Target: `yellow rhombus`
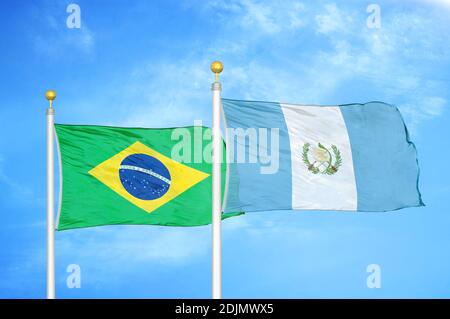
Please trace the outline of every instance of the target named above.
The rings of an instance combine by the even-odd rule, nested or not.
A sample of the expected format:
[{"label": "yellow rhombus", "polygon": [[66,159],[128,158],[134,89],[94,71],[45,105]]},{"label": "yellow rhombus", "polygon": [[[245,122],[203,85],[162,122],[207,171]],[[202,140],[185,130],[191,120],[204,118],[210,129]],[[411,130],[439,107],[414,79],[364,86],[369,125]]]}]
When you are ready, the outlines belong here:
[{"label": "yellow rhombus", "polygon": [[[108,187],[135,205],[149,213],[170,201],[201,181],[207,178],[209,174],[203,172],[192,168],[176,161],[158,152],[138,141],[90,170],[89,174],[93,176]],[[154,157],[163,163],[170,172],[171,182],[169,189],[162,197],[151,200],[142,200],[131,195],[122,185],[119,175],[119,170],[121,162],[128,156],[133,154],[145,154]]]}]

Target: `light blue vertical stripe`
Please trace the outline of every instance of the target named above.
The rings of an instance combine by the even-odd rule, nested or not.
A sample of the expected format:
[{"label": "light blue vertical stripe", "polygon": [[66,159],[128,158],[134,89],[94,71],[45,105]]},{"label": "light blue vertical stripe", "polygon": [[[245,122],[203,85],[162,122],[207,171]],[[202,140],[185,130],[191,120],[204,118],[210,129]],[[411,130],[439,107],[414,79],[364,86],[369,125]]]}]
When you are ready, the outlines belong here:
[{"label": "light blue vertical stripe", "polygon": [[349,104],[340,106],[347,128],[351,145],[358,198],[358,211],[385,211],[394,210],[406,207],[423,206],[418,186],[419,169],[417,159],[416,148],[409,138],[408,132],[399,111],[395,106],[379,102],[372,102],[364,104]]},{"label": "light blue vertical stripe", "polygon": [[[230,212],[242,210],[247,212],[252,211],[292,209],[292,187],[291,156],[288,132],[282,111],[279,103],[246,101],[222,99],[222,104],[225,115],[226,127],[232,128],[253,129],[265,128],[269,129],[274,128],[279,128],[279,170],[274,174],[260,174],[261,163],[236,163],[236,152],[232,163],[229,163],[228,169],[229,175],[227,200],[224,212]],[[246,139],[245,148],[245,154],[250,155],[251,150]],[[227,145],[244,146],[232,141],[227,141]],[[268,133],[268,147],[270,151],[270,133]]]}]

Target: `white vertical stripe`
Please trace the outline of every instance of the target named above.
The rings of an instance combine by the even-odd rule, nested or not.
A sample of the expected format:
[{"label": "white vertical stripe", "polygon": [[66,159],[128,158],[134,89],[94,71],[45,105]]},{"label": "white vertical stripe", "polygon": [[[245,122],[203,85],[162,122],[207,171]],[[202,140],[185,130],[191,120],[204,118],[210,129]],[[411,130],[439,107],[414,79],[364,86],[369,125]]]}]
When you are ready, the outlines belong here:
[{"label": "white vertical stripe", "polygon": [[[281,104],[282,109],[289,133],[291,152],[292,176],[292,203],[293,209],[314,210],[346,210],[355,211],[357,207],[357,194],[350,142],[345,123],[339,107],[335,106],[312,106]],[[310,163],[314,163],[316,158],[315,151],[320,143],[328,149],[332,155],[332,164],[335,164],[335,155],[331,148],[334,144],[339,151],[342,159],[342,164],[335,173],[330,175],[320,173],[314,174],[302,160],[303,147],[307,143],[311,144],[308,156]],[[323,165],[318,168],[324,170],[327,166]],[[324,155],[330,157],[325,152]]]}]

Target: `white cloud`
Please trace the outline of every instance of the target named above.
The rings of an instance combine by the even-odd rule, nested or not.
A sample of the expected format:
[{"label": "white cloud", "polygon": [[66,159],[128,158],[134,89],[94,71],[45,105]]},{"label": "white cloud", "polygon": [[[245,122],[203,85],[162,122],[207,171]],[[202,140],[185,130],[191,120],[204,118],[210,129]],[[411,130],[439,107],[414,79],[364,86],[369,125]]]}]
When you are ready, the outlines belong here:
[{"label": "white cloud", "polygon": [[433,97],[428,97],[424,98],[422,102],[423,106],[422,108],[424,113],[427,114],[432,117],[439,116],[443,113],[444,109],[447,104],[447,102],[444,98],[431,96]]},{"label": "white cloud", "polygon": [[[194,119],[205,118],[205,114],[210,114],[209,86],[212,79],[208,64],[216,57],[224,56],[228,58],[222,78],[224,85],[224,96],[248,99],[263,99],[275,101],[319,104],[361,102],[366,101],[336,101],[334,97],[344,85],[350,83],[365,82],[369,99],[381,99],[398,105],[406,114],[407,121],[416,124],[442,114],[446,99],[444,85],[437,79],[431,79],[423,65],[449,63],[445,55],[450,49],[445,33],[433,22],[433,18],[424,15],[419,11],[382,11],[382,29],[368,29],[365,24],[366,12],[363,6],[360,12],[333,3],[315,8],[295,1],[280,2],[237,0],[229,2],[215,1],[204,4],[205,16],[225,22],[216,34],[217,40],[204,44],[201,52],[190,54],[176,64],[171,62],[149,63],[147,67],[137,69],[131,78],[128,90],[132,95],[128,116],[120,120],[120,124],[149,126],[174,125],[191,125]],[[308,33],[302,36],[319,36],[324,45],[312,51],[303,38],[285,31],[300,28]],[[260,48],[266,53],[261,55],[253,49]],[[289,51],[283,52],[282,46],[287,46]],[[308,16],[313,17],[313,21],[308,21]]]},{"label": "white cloud", "polygon": [[131,72],[129,81],[125,88],[127,92],[129,100],[127,108],[129,114],[124,118],[119,120],[118,124],[126,126],[161,127],[167,127],[189,125],[193,125],[194,120],[205,118],[204,114],[210,109],[210,102],[208,95],[213,77],[209,67],[210,61],[187,58],[176,62],[162,61],[158,63],[152,62]]},{"label": "white cloud", "polygon": [[243,25],[253,28],[258,28],[264,32],[270,34],[277,33],[285,29],[295,29],[304,25],[300,17],[304,6],[300,3],[295,1],[277,1],[269,3],[259,2],[249,0],[245,0],[240,2],[244,8],[245,12],[244,16],[242,18]]},{"label": "white cloud", "polygon": [[[366,12],[363,6],[360,12],[333,3],[318,7],[307,6],[297,1],[263,1],[236,0],[228,2],[218,1],[200,3],[206,17],[213,20],[222,19],[214,40],[203,43],[198,43],[185,53],[176,62],[165,60],[142,62],[127,74],[121,77],[121,92],[114,101],[110,125],[139,126],[154,127],[192,125],[195,119],[204,119],[206,126],[210,124],[210,99],[209,90],[212,79],[208,64],[215,58],[226,57],[223,75],[223,96],[250,99],[261,99],[303,103],[348,103],[353,101],[336,101],[334,96],[347,84],[364,81],[369,95],[397,104],[403,109],[416,109],[407,113],[408,120],[417,123],[442,114],[446,91],[438,79],[433,80],[421,66],[449,62],[444,53],[450,51],[450,46],[439,26],[433,24],[433,19],[416,11],[383,11],[382,29],[367,29],[365,22]],[[307,36],[319,37],[322,44],[319,48],[308,46]],[[433,112],[420,106],[430,96],[435,98]],[[285,31],[302,27],[302,37]],[[107,95],[114,90],[111,85],[106,85],[103,89]],[[90,100],[85,110],[93,118]],[[265,51],[263,55],[254,49]]]},{"label": "white cloud", "polygon": [[345,32],[348,28],[348,27],[352,20],[351,16],[345,14],[334,4],[327,4],[324,8],[326,12],[324,13],[317,14],[315,18],[318,27],[317,32],[326,34],[334,32]]},{"label": "white cloud", "polygon": [[401,101],[399,107],[404,111],[407,120],[415,131],[421,121],[431,119],[442,114],[445,108],[446,101],[444,84],[437,79],[433,80],[427,73],[426,65],[444,64],[449,62],[448,58],[443,54],[450,49],[449,43],[445,40],[446,36],[434,22],[432,17],[427,16],[415,11],[390,12],[382,14],[383,24],[381,29],[369,29],[359,24],[364,20],[358,18],[356,12],[354,17],[349,16],[350,11],[346,10],[346,16],[334,4],[327,7],[328,14],[320,14],[316,17],[318,32],[328,36],[333,49],[320,52],[314,62],[309,64],[309,72],[317,74],[317,78],[306,81],[310,86],[317,85],[316,91],[319,95],[319,87],[322,83],[324,92],[331,92],[337,90],[344,83],[348,81],[365,81],[369,86],[368,91],[381,91],[384,96],[388,98],[387,102]]},{"label": "white cloud", "polygon": [[41,54],[53,57],[63,56],[72,51],[88,55],[92,54],[95,48],[95,35],[82,18],[81,28],[75,28],[71,29],[66,26],[66,16],[59,15],[66,12],[64,5],[52,3],[46,6],[37,8],[34,17],[35,21],[29,23],[40,23],[39,32],[34,29],[30,29],[31,40],[35,51]]},{"label": "white cloud", "polygon": [[64,29],[64,26],[60,26],[56,28],[52,28],[52,31],[47,34],[38,34],[33,37],[33,44],[36,51],[42,54],[53,56],[62,56],[66,50],[71,50],[75,49],[79,52],[86,54],[90,54],[93,52],[95,45],[95,38],[93,32],[86,26],[84,26],[80,29]]},{"label": "white cloud", "polygon": [[450,8],[450,0],[418,0],[418,1],[429,4],[437,5],[442,6],[448,8]]},{"label": "white cloud", "polygon": [[420,123],[425,120],[429,120],[442,115],[445,109],[448,104],[447,100],[441,97],[431,96],[416,96],[415,94],[416,98],[411,101],[399,106],[403,114],[409,118],[410,122],[409,129],[414,133],[415,133]]},{"label": "white cloud", "polygon": [[219,10],[219,16],[227,14],[227,20],[231,14],[233,23],[252,31],[255,34],[259,33],[272,35],[287,30],[296,30],[306,25],[303,19],[304,13],[304,6],[300,1],[284,0],[266,1],[244,0],[236,0],[232,1],[218,1],[208,2],[206,6],[208,10]]}]

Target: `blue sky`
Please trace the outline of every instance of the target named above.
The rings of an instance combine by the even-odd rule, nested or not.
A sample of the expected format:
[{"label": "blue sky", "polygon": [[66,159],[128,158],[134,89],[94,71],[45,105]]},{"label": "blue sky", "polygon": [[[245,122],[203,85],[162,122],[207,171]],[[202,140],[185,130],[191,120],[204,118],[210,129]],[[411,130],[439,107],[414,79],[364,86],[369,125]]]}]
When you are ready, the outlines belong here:
[{"label": "blue sky", "polygon": [[[73,1],[81,7],[81,29],[68,29],[66,8],[70,1],[1,1],[0,6],[0,88],[2,99],[0,107],[0,298],[45,298],[45,90],[52,88],[59,92],[55,103],[57,123],[159,127],[191,125],[195,119],[202,119],[207,126],[211,123],[210,84],[214,80],[208,66],[212,60],[219,59],[225,64],[222,80],[224,97],[297,103],[338,104],[379,100],[395,104],[400,108],[418,149],[421,172],[420,186],[426,207],[402,210],[390,213],[266,212],[250,214],[223,222],[223,294],[225,298],[264,297],[286,298],[343,297],[377,298],[382,297],[450,297],[450,248],[449,159],[450,40],[450,0],[399,1],[271,1],[237,0],[227,1]],[[56,291],[59,298],[121,298],[210,297],[210,227],[168,228],[152,226],[113,226],[56,233]],[[69,289],[66,285],[66,267],[70,264],[80,264],[82,275],[81,289]],[[381,29],[368,29],[366,8],[373,2],[381,7]],[[381,265],[381,289],[369,289],[366,285],[368,264]]]}]

